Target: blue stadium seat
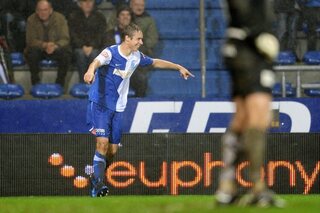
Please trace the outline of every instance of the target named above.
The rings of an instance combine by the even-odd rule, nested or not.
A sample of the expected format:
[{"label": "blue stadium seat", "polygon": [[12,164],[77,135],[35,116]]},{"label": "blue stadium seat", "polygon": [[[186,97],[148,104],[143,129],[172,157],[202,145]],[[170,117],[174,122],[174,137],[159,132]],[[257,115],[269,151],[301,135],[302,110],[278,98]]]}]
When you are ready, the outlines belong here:
[{"label": "blue stadium seat", "polygon": [[80,98],[86,98],[88,97],[88,93],[90,88],[90,85],[82,83],[78,83],[80,84],[76,84],[71,88],[70,93],[73,97]]},{"label": "blue stadium seat", "polygon": [[[275,97],[282,97],[282,87],[281,83],[276,83],[273,88],[272,91],[272,95]],[[286,97],[295,97],[296,95],[296,90],[292,85],[291,83],[286,83]]]},{"label": "blue stadium seat", "polygon": [[[149,0],[147,1],[146,2],[146,8],[149,9],[198,9],[199,7],[199,0]],[[220,8],[224,7],[223,0],[205,0],[206,8]]]},{"label": "blue stadium seat", "polygon": [[227,28],[227,23],[225,15],[223,10],[219,9],[216,9],[212,10],[207,10],[206,13],[206,26],[207,34],[206,32],[207,38],[220,39],[224,38],[225,34],[226,26]]},{"label": "blue stadium seat", "polygon": [[296,62],[296,55],[291,51],[284,51],[280,52],[276,60],[276,64],[281,65],[288,65],[295,64]]},{"label": "blue stadium seat", "polygon": [[304,93],[308,96],[313,97],[320,97],[320,89],[304,89]]},{"label": "blue stadium seat", "polygon": [[53,60],[45,59],[44,59],[40,61],[40,66],[43,67],[56,67],[57,66],[57,62]]},{"label": "blue stadium seat", "polygon": [[155,20],[158,28],[160,37],[163,39],[176,39],[180,38],[185,39],[193,39],[199,37],[199,9],[187,9],[185,10],[152,10],[148,11]]},{"label": "blue stadium seat", "polygon": [[61,86],[58,84],[38,84],[34,86],[33,86],[31,90],[31,95],[32,93],[33,97],[40,98],[48,99],[52,98],[56,98],[62,95],[63,94],[63,90]]},{"label": "blue stadium seat", "polygon": [[23,55],[21,52],[14,52],[12,53],[11,54],[11,62],[13,67],[20,66],[24,65],[25,63]]},{"label": "blue stadium seat", "polygon": [[24,90],[21,85],[15,84],[0,84],[0,98],[5,99],[12,99],[20,97],[24,95]]},{"label": "blue stadium seat", "polygon": [[309,51],[307,52],[306,52],[303,58],[303,60],[306,64],[311,65],[316,65],[320,64],[320,51]]},{"label": "blue stadium seat", "polygon": [[[149,82],[149,89],[147,95],[149,97],[163,97],[167,98],[178,97],[201,97],[201,73],[198,71],[193,73],[195,74],[195,78],[191,78],[187,81],[181,78],[178,72],[161,70],[157,70],[150,73]],[[207,83],[206,85],[207,97],[218,97],[219,93],[218,86],[218,81],[219,81],[217,72],[207,72]]]},{"label": "blue stadium seat", "polygon": [[[162,40],[159,44],[156,54],[159,57],[164,59],[173,61],[187,67],[187,68],[193,70],[195,69],[200,70],[200,47],[199,40]],[[223,41],[217,40],[208,40],[206,44],[207,62],[207,69],[223,69],[222,57],[221,59],[220,48]]]}]

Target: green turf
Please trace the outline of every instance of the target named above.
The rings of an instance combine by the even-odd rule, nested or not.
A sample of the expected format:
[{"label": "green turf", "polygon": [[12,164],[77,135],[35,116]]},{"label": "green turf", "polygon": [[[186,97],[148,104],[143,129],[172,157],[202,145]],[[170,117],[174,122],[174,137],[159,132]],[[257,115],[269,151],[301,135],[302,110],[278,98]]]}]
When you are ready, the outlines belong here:
[{"label": "green turf", "polygon": [[120,212],[127,213],[171,213],[178,212],[189,213],[193,212],[197,213],[208,212],[244,212],[248,213],[252,212],[256,212],[260,213],[265,212],[286,212],[290,213],[297,212],[301,213],[320,212],[320,195],[309,195],[305,196],[301,195],[286,195],[281,197],[286,200],[287,205],[284,209],[274,208],[262,209],[254,207],[243,208],[235,207],[216,207],[213,202],[214,200],[213,196],[113,196],[101,198],[79,197],[12,197],[0,198],[0,212],[8,212],[17,213],[24,212],[31,213],[35,212],[48,213],[69,213],[67,212],[75,213],[80,212],[91,213],[116,213]]}]

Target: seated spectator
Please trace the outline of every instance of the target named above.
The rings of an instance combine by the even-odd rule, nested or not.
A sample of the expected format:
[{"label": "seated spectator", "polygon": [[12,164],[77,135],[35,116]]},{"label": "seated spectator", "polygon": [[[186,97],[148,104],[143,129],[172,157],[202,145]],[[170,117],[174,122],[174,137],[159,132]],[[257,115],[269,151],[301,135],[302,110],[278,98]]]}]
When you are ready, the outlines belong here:
[{"label": "seated spectator", "polygon": [[71,14],[73,10],[77,9],[79,0],[50,0],[51,4],[55,11],[60,13],[62,14],[68,19],[70,14]]},{"label": "seated spectator", "polygon": [[77,68],[79,73],[79,79],[83,84],[83,77],[89,65],[93,60],[100,52],[103,47],[104,43],[104,35],[106,28],[106,22],[104,16],[99,12],[95,10],[94,0],[80,0],[79,5],[80,9],[76,10],[70,15],[69,20],[69,26],[71,39],[71,43],[74,50],[75,59]]},{"label": "seated spectator", "polygon": [[116,44],[121,44],[121,36],[123,29],[131,23],[132,17],[132,12],[129,6],[121,6],[117,11],[117,24],[114,28],[114,29],[107,31],[106,35],[105,36],[106,41],[105,42],[105,46],[110,46]]},{"label": "seated spectator", "polygon": [[313,51],[317,49],[317,33],[316,31],[318,27],[318,24],[320,16],[320,0],[300,0],[302,12],[303,19],[304,19],[306,23],[308,28],[307,35],[308,47],[308,51]]},{"label": "seated spectator", "polygon": [[26,37],[27,46],[26,53],[27,61],[29,65],[31,73],[31,80],[33,85],[40,82],[39,73],[40,70],[39,63],[42,59],[49,59],[57,61],[58,65],[58,73],[57,77],[56,82],[62,86],[64,86],[66,74],[69,68],[71,55],[71,49],[69,45],[69,32],[67,22],[64,16],[57,12],[53,11],[51,3],[47,0],[38,0],[36,7],[36,12],[29,17],[27,22]]},{"label": "seated spectator", "polygon": [[157,28],[154,20],[145,10],[145,1],[143,0],[131,0],[130,2],[130,6],[133,12],[133,18],[135,23],[140,27],[142,31],[144,36],[143,41],[144,39],[144,43],[140,49],[144,54],[151,56],[153,56],[153,50],[157,43],[158,43],[159,37]]},{"label": "seated spectator", "polygon": [[277,36],[280,42],[280,49],[281,51],[285,51],[289,50],[294,52],[295,51],[296,43],[297,27],[297,23],[299,16],[298,5],[296,4],[296,0],[275,0],[274,3],[275,12],[277,19]]},{"label": "seated spectator", "polygon": [[[153,50],[157,43],[159,38],[157,28],[154,20],[145,10],[145,0],[130,0],[130,6],[134,14],[133,19],[136,24],[140,27],[142,32],[144,36],[143,40],[143,44],[140,48],[140,51],[149,56],[154,56]],[[138,68],[134,73],[131,78],[131,85],[137,97],[145,97],[148,86],[148,79],[147,79],[150,68]]]}]

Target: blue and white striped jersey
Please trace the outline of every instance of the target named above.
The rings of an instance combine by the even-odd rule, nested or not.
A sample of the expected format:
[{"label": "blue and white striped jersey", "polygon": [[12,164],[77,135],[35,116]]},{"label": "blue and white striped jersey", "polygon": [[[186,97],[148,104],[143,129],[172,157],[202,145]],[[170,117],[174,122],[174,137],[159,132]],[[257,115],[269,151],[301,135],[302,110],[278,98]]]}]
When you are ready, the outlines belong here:
[{"label": "blue and white striped jersey", "polygon": [[138,66],[147,66],[153,64],[153,59],[145,55],[139,51],[132,52],[129,56],[123,55],[120,51],[120,45],[116,45],[109,47],[105,48],[96,58],[102,66],[97,70],[95,75],[95,79],[90,89],[89,94],[89,100],[99,104],[117,112],[121,112],[125,110],[127,102],[127,98],[129,89],[130,78],[133,73]]}]

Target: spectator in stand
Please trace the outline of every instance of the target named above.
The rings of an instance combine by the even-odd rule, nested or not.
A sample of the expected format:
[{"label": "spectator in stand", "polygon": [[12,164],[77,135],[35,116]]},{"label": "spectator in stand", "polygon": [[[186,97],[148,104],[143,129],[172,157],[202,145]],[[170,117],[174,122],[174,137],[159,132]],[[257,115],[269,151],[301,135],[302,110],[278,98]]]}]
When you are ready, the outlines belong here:
[{"label": "spectator in stand", "polygon": [[25,48],[26,25],[26,21],[30,13],[32,5],[32,11],[34,11],[34,0],[23,0],[25,1],[17,0],[1,0],[0,13],[1,24],[3,28],[4,37],[5,36],[11,51],[22,52]]},{"label": "spectator in stand", "polygon": [[78,2],[81,0],[50,0],[51,4],[55,11],[60,13],[63,14],[68,20],[70,13],[71,15],[72,11],[78,8]]},{"label": "spectator in stand", "polygon": [[[159,37],[157,28],[154,20],[145,10],[145,0],[130,0],[130,6],[133,12],[133,19],[136,24],[140,27],[142,32],[144,36],[143,40],[143,44],[140,48],[140,51],[145,54],[151,56],[155,56],[153,51],[158,42]],[[131,78],[131,85],[137,97],[145,97],[148,86],[148,81],[147,77],[150,68],[138,68]]]},{"label": "spectator in stand", "polygon": [[105,46],[110,46],[116,44],[121,44],[121,35],[123,31],[123,29],[131,23],[132,19],[132,12],[129,6],[123,5],[117,10],[117,25],[112,29],[108,31],[107,32],[105,36]]},{"label": "spectator in stand", "polygon": [[69,18],[69,26],[71,39],[71,43],[73,48],[77,67],[79,74],[79,79],[82,84],[83,82],[83,77],[89,65],[93,60],[100,52],[103,47],[106,27],[106,23],[105,18],[102,14],[95,9],[95,5],[94,0],[79,0],[79,8],[72,13]]},{"label": "spectator in stand", "polygon": [[296,4],[296,0],[275,0],[274,3],[274,7],[277,18],[277,28],[276,32],[278,38],[280,42],[280,49],[281,51],[285,51],[289,50],[294,52],[295,51],[296,43],[297,27],[297,23],[299,16],[298,5]]},{"label": "spectator in stand", "polygon": [[36,12],[29,17],[27,22],[26,37],[27,46],[26,53],[27,61],[29,65],[31,73],[31,80],[33,85],[34,85],[40,82],[39,74],[40,70],[39,63],[42,59],[49,59],[57,61],[58,65],[58,73],[56,83],[64,86],[66,74],[69,68],[71,55],[71,49],[69,45],[70,40],[69,36],[69,32],[67,22],[64,16],[57,12],[53,11],[51,3],[47,0],[38,0],[36,7]]},{"label": "spectator in stand", "polygon": [[317,49],[317,33],[316,31],[318,27],[318,24],[320,16],[320,0],[300,0],[300,1],[302,12],[303,19],[306,21],[308,29],[307,34],[308,47],[308,51],[313,51]]}]

